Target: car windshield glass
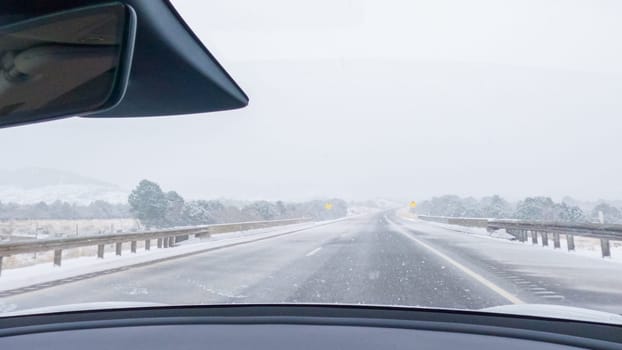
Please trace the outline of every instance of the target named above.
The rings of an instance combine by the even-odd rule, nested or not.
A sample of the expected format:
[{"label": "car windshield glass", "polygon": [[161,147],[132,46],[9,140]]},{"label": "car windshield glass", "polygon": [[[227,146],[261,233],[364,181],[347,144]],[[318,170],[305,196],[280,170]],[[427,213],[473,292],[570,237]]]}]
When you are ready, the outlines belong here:
[{"label": "car windshield glass", "polygon": [[622,165],[620,161],[622,120],[622,1],[461,1],[242,0],[220,1],[174,0],[172,4],[189,27],[251,99],[247,108],[213,113],[152,118],[73,118],[0,130],[0,316],[18,312],[152,305],[266,303],[330,303],[466,309],[572,318],[622,323]]}]

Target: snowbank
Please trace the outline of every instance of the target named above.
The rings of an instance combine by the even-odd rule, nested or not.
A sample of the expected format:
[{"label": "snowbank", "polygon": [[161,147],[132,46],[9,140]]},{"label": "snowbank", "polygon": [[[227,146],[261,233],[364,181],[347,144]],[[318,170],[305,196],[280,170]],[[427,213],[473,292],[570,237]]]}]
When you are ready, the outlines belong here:
[{"label": "snowbank", "polygon": [[[139,248],[136,253],[131,253],[129,244],[124,244],[124,249],[121,256],[116,256],[113,251],[112,246],[107,247],[105,259],[96,259],[96,247],[86,247],[92,249],[92,254],[88,256],[82,256],[74,258],[65,258],[71,256],[71,251],[84,248],[69,249],[63,252],[62,267],[53,266],[46,258],[44,262],[40,262],[31,266],[4,269],[0,278],[0,292],[38,284],[51,282],[67,278],[129,266],[202,251],[255,240],[297,231],[340,221],[346,218],[336,220],[297,224],[219,234],[214,235],[208,238],[200,239],[196,238],[182,242],[171,248],[158,248],[152,243],[150,252]],[[15,256],[25,258],[30,258],[26,254]]]},{"label": "snowbank", "polygon": [[518,242],[513,235],[507,233],[504,229],[495,231],[491,233],[484,228],[470,227],[446,224],[421,220],[408,216],[400,215],[403,219],[415,222],[424,223],[434,226],[461,233],[470,234],[493,239],[500,239],[513,241],[517,244],[524,244],[533,245],[534,249],[547,249],[557,253],[573,254],[590,257],[622,263],[622,241],[610,241],[611,251],[611,257],[602,258],[601,251],[600,240],[596,238],[578,236],[574,235],[575,247],[575,251],[568,251],[567,246],[566,235],[560,235],[560,248],[555,249],[553,245],[552,235],[549,235],[548,246],[542,246],[542,238],[538,235],[538,245],[532,244],[530,235],[527,242]]}]

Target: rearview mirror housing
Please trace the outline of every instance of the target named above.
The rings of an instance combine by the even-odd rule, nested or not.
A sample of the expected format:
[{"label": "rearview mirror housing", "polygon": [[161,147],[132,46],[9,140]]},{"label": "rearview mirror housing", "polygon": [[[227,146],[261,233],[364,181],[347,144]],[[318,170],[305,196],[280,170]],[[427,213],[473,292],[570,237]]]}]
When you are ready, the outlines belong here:
[{"label": "rearview mirror housing", "polygon": [[5,127],[79,115],[83,116],[106,111],[116,106],[122,100],[128,85],[136,31],[136,15],[131,6],[118,2],[69,9],[5,24],[0,29],[0,127]]},{"label": "rearview mirror housing", "polygon": [[[166,117],[190,115],[237,109],[247,106],[249,99],[241,88],[188,25],[169,0],[1,0],[0,5],[0,34],[5,36],[21,31],[28,31],[28,27],[40,23],[62,21],[108,10],[116,14],[116,18],[123,18],[121,35],[116,42],[118,49],[118,65],[108,71],[108,84],[100,84],[99,94],[94,94],[90,85],[81,84],[72,98],[62,98],[48,108],[35,109],[32,103],[29,112],[25,112],[21,101],[12,102],[8,94],[1,105],[0,128],[74,116],[96,119],[107,118]],[[50,67],[64,65],[70,73],[83,72],[85,67],[93,67],[89,58],[96,55],[94,51],[78,50],[79,43],[60,52],[53,48],[56,44],[47,43],[48,48],[30,47],[34,50],[26,53],[35,59],[19,58],[19,65],[30,62],[22,67],[33,72],[35,68],[47,68],[47,72],[63,79],[70,78],[69,74],[60,74]],[[6,57],[9,68],[5,73],[13,84],[26,77],[11,68],[15,61],[15,52]],[[66,54],[82,61],[69,64],[65,59]],[[81,96],[91,92],[89,103],[85,103]],[[11,51],[0,46],[0,57],[7,51]],[[29,81],[33,86],[46,86],[34,84],[41,81]],[[74,24],[63,26],[67,28],[77,28]],[[104,61],[103,69],[111,61]],[[65,90],[69,85],[64,81]]]}]

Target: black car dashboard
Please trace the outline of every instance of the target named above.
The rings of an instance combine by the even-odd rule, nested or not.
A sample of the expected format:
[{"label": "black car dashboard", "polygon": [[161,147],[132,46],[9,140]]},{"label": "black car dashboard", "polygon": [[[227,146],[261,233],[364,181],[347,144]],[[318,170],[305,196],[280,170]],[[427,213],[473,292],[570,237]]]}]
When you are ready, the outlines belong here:
[{"label": "black car dashboard", "polygon": [[578,348],[601,349],[622,349],[622,327],[612,325],[540,318],[442,310],[372,307],[302,305],[233,305],[235,306],[169,307],[89,311],[11,317],[0,319],[0,349],[94,349],[271,349],[474,349],[565,349]]}]

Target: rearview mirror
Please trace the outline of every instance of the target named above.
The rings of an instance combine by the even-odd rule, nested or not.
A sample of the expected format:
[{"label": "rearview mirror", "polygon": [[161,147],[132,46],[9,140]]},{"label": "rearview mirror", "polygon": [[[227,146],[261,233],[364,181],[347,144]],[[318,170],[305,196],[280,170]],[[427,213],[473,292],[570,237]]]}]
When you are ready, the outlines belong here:
[{"label": "rearview mirror", "polygon": [[63,11],[10,24],[0,27],[0,127],[78,115],[86,115],[110,109],[120,102],[125,92],[130,71],[136,24],[136,15],[130,7],[118,2]]}]

